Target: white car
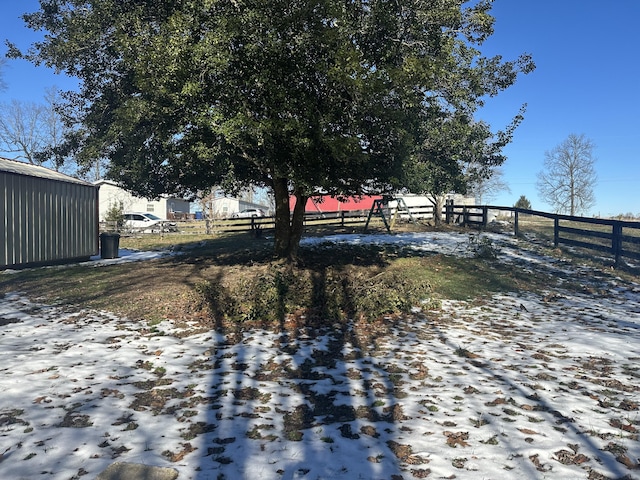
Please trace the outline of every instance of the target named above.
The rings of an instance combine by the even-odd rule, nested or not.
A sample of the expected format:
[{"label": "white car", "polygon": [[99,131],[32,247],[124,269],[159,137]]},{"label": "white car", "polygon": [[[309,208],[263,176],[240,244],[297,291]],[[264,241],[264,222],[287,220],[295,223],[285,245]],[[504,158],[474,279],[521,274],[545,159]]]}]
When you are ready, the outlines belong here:
[{"label": "white car", "polygon": [[265,217],[266,213],[261,209],[255,208],[249,208],[233,214],[233,218],[242,218],[261,217]]},{"label": "white car", "polygon": [[124,225],[126,229],[135,231],[168,232],[177,231],[177,224],[174,222],[166,221],[153,214],[145,212],[128,212],[124,214]]}]

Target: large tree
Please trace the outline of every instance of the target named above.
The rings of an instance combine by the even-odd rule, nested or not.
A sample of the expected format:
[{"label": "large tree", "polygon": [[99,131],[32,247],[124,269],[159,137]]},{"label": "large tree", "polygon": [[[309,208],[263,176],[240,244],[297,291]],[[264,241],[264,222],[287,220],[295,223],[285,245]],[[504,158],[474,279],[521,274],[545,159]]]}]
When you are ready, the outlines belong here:
[{"label": "large tree", "polygon": [[[47,89],[43,103],[13,100],[8,103],[0,103],[0,150],[12,155],[17,159],[31,164],[42,165],[59,171],[67,159],[61,158],[54,153],[59,149],[64,139],[64,126],[57,107],[61,100],[58,89],[53,87]],[[68,168],[72,165],[67,165],[67,173],[76,173]]]},{"label": "large tree", "polygon": [[530,210],[532,209],[530,201],[527,199],[525,195],[521,195],[513,207],[523,209]]},{"label": "large tree", "polygon": [[586,213],[595,203],[594,189],[597,178],[594,167],[595,159],[594,154],[595,144],[584,135],[570,134],[564,141],[549,151],[545,152],[544,169],[538,174],[537,187],[540,195],[556,212],[567,213],[573,215]]},{"label": "large tree", "polygon": [[[525,106],[521,107],[520,111],[505,129],[494,133],[486,122],[474,121],[470,115],[482,104],[483,98],[467,95],[468,102],[466,106],[452,114],[445,112],[423,118],[421,141],[417,143],[412,155],[406,163],[403,185],[412,192],[427,195],[434,207],[434,212],[441,212],[446,194],[453,193],[466,194],[491,182],[506,158],[502,150],[511,140],[514,131],[522,120]],[[435,214],[434,219],[437,225],[440,221],[440,215]]]},{"label": "large tree", "polygon": [[480,177],[473,182],[469,188],[468,193],[474,196],[476,200],[476,203],[480,205],[491,204],[501,192],[511,193],[510,187],[504,179],[504,175],[502,167],[498,166],[492,169],[491,175],[487,178]]},{"label": "large tree", "polygon": [[45,109],[44,105],[34,102],[24,102],[12,99],[12,102],[0,104],[0,150],[8,153],[18,159],[27,163],[40,165],[44,163],[36,154],[45,147],[44,124]]},{"label": "large tree", "polygon": [[[251,184],[271,188],[275,199],[276,224],[275,249],[278,256],[294,256],[302,233],[304,207],[308,196],[320,192],[336,195],[355,195],[399,187],[404,161],[410,157],[426,122],[466,109],[484,95],[492,95],[512,84],[517,73],[530,67],[528,56],[506,63],[500,57],[484,58],[475,47],[492,33],[491,0],[464,3],[459,0],[138,0],[40,0],[40,10],[24,17],[29,28],[47,30],[47,37],[23,54],[12,46],[10,54],[53,66],[81,79],[80,92],[67,98],[80,123],[69,142],[80,159],[109,158],[109,176],[146,197],[168,192],[193,193],[218,184],[231,191]],[[292,217],[289,210],[291,196],[296,200]]]}]

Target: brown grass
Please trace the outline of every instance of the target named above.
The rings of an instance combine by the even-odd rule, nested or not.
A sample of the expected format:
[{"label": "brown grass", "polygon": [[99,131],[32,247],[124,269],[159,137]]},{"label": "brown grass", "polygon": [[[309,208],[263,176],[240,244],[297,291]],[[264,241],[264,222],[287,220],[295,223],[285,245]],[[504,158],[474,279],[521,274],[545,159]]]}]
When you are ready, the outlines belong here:
[{"label": "brown grass", "polygon": [[[322,249],[301,249],[298,265],[291,265],[273,258],[270,237],[256,239],[246,233],[207,237],[189,236],[186,243],[182,237],[165,235],[121,239],[121,248],[160,248],[181,254],[150,261],[103,266],[83,265],[31,269],[0,277],[0,293],[19,291],[46,302],[85,308],[110,311],[118,315],[148,321],[150,325],[167,318],[180,322],[194,322],[206,328],[214,327],[235,330],[256,326],[286,329],[340,322],[353,318],[368,322],[407,312],[414,306],[437,308],[441,299],[466,299],[509,290],[539,290],[557,281],[544,274],[535,274],[485,258],[466,259],[434,254],[420,254],[395,247],[341,245]],[[429,227],[410,225],[402,228],[415,230]],[[324,229],[309,233],[325,234]]]}]

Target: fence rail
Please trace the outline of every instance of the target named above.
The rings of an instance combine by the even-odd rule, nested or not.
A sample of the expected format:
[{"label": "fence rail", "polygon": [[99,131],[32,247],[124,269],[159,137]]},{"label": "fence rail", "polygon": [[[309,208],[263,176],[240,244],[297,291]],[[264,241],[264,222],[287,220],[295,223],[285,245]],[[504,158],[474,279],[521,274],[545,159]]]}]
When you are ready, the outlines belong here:
[{"label": "fence rail", "polygon": [[[521,235],[522,222],[535,218],[541,218],[553,223],[552,233],[554,246],[564,245],[578,247],[601,252],[612,255],[617,266],[623,257],[636,259],[640,259],[640,222],[571,216],[505,206],[484,206],[454,205],[449,203],[445,205],[440,215],[441,220],[448,224],[454,223],[465,227],[486,228],[492,219],[501,216],[510,218],[515,236]],[[236,218],[203,220],[202,224],[208,224],[207,229],[210,233],[253,231],[258,235],[261,231],[275,228],[275,217]],[[305,214],[305,226],[350,226],[354,227],[367,224],[370,212],[365,210],[358,211],[317,212]],[[434,219],[434,210],[432,205],[408,206],[409,213],[395,208],[384,208],[387,219],[394,217],[408,221],[428,221]]]},{"label": "fence rail", "polygon": [[[250,218],[242,218],[236,219],[232,218],[214,219],[209,220],[210,224],[209,229],[216,232],[236,232],[252,230],[267,230],[275,228],[275,217],[252,217]],[[368,211],[338,211],[340,212],[306,213],[304,220],[305,226],[334,225],[345,226],[363,224],[366,220]]]},{"label": "fence rail", "polygon": [[553,220],[553,246],[565,245],[578,247],[610,254],[614,257],[615,264],[619,265],[622,257],[640,259],[640,222],[572,216],[511,207],[483,206],[483,211],[504,211],[513,213],[514,234],[519,236],[520,230],[519,220],[521,216],[540,217]]}]

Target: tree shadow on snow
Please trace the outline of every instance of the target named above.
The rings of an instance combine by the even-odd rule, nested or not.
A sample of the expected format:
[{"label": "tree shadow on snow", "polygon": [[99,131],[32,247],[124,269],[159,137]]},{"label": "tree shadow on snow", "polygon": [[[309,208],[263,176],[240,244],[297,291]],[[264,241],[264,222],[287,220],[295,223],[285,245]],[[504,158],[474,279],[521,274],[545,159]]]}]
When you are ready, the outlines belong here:
[{"label": "tree shadow on snow", "polygon": [[[398,367],[378,345],[388,332],[378,324],[341,318],[330,303],[335,295],[336,279],[342,266],[370,261],[356,254],[337,262],[325,263],[312,259],[314,267],[308,278],[316,307],[302,312],[287,312],[287,292],[283,288],[267,305],[276,315],[277,323],[266,329],[255,328],[255,322],[231,323],[219,320],[227,313],[219,305],[229,305],[230,292],[225,291],[224,272],[207,279],[212,294],[209,298],[212,326],[217,333],[211,346],[208,423],[215,429],[205,436],[206,448],[197,475],[198,480],[243,478],[280,479],[307,478],[391,478],[402,473],[408,458],[415,469],[427,463],[411,453],[411,447],[392,440],[404,413],[396,397],[401,397]],[[339,293],[341,305],[354,305],[353,291],[346,287]],[[332,315],[334,320],[328,322],[322,315]]]}]

